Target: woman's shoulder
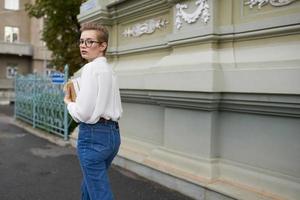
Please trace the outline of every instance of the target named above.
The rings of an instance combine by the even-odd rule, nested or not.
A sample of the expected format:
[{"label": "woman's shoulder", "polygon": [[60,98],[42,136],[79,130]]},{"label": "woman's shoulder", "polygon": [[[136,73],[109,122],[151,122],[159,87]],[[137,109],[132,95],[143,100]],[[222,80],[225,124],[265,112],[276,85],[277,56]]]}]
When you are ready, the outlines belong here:
[{"label": "woman's shoulder", "polygon": [[93,66],[92,62],[88,62],[90,63],[86,63],[82,68],[82,73],[89,71],[91,71],[93,67]]},{"label": "woman's shoulder", "polygon": [[106,61],[105,59],[98,59],[98,58],[88,63],[83,66],[83,72],[93,72],[91,73],[107,72],[111,71],[111,67],[110,66]]}]

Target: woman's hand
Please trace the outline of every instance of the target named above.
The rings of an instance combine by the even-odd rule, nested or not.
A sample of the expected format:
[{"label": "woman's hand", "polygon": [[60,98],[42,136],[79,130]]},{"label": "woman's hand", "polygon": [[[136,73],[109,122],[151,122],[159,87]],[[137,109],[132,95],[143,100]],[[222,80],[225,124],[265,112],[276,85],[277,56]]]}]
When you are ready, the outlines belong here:
[{"label": "woman's hand", "polygon": [[68,104],[68,103],[72,102],[70,96],[70,91],[68,87],[66,85],[68,84],[66,84],[63,89],[63,90],[65,93],[64,101],[67,106]]},{"label": "woman's hand", "polygon": [[69,96],[69,94],[66,94],[64,98],[64,101],[67,106],[68,104],[68,103],[72,102]]}]

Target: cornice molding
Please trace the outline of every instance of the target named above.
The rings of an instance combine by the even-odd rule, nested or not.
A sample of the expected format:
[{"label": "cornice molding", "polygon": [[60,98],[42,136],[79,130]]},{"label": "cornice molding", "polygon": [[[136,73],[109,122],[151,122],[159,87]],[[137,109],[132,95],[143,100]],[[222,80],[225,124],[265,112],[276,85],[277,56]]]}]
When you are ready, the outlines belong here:
[{"label": "cornice molding", "polygon": [[[193,27],[193,30],[186,30],[174,31],[166,35],[165,38],[158,41],[148,41],[145,43],[134,43],[128,47],[123,46],[113,47],[108,50],[108,55],[120,55],[157,50],[164,50],[173,47],[177,45],[199,43],[205,43],[241,41],[281,36],[299,34],[300,32],[300,14],[297,13],[278,17],[269,18],[261,21],[248,23],[237,25],[232,25],[217,27],[210,23],[202,27]],[[120,1],[115,1],[104,8],[104,7],[88,12],[85,14],[78,16],[81,23],[87,21],[97,21],[109,26],[116,24],[123,24],[125,28],[131,27],[128,23],[139,21],[146,21],[154,18],[160,15],[166,14],[172,10],[173,6],[182,1],[176,0],[144,0],[136,1],[122,0]],[[174,21],[167,19],[169,22],[168,26],[175,22]]]},{"label": "cornice molding", "polygon": [[[125,21],[147,15],[147,13],[152,14],[155,12],[161,12],[165,10],[168,10],[173,4],[166,0],[142,0],[140,1],[136,1],[136,3],[130,3],[130,1],[124,1],[121,5],[123,6],[119,6],[119,4],[115,4],[114,6],[108,5],[107,8],[112,17],[112,19],[118,22]],[[127,3],[126,7],[124,5]]]},{"label": "cornice molding", "polygon": [[[199,36],[195,36],[185,37],[182,34],[178,39],[175,34],[173,37],[168,37],[168,41],[162,41],[161,43],[153,42],[152,44],[148,44],[143,46],[133,46],[129,48],[123,49],[119,47],[119,50],[112,49],[108,51],[108,55],[121,55],[134,53],[165,49],[170,48],[174,46],[184,44],[205,43],[220,42],[243,41],[251,39],[259,39],[264,38],[281,36],[288,35],[293,35],[300,34],[300,24],[296,24],[294,25],[278,27],[267,29],[251,31],[239,32],[234,33],[229,31],[224,31],[220,30],[216,33],[207,33]],[[141,44],[136,44],[139,45]]]},{"label": "cornice molding", "polygon": [[[103,23],[107,25],[111,25],[115,23],[127,22],[133,19],[148,15],[146,14],[152,15],[155,13],[160,13],[170,10],[168,9],[172,6],[168,1],[152,0],[141,0],[143,1],[138,1],[137,3],[124,7],[118,6],[120,5],[116,3],[111,5],[109,4],[107,7],[90,11],[91,12],[83,13],[79,14],[77,18],[80,23],[83,23],[87,21],[96,21]],[[125,3],[126,5],[127,1],[122,1],[124,5]]]},{"label": "cornice molding", "polygon": [[95,10],[87,13],[85,14],[81,14],[77,16],[79,22],[81,23],[97,21],[101,21],[101,22],[106,25],[110,25],[114,22],[113,21],[111,18],[110,14],[107,10],[103,9],[98,9],[100,10]]},{"label": "cornice molding", "polygon": [[121,89],[121,97],[123,102],[128,103],[133,103],[157,105],[167,107],[189,109],[207,111],[224,111],[259,114],[300,118],[300,94],[269,94],[231,93],[209,92],[199,92],[177,91],[166,91],[144,90]]}]

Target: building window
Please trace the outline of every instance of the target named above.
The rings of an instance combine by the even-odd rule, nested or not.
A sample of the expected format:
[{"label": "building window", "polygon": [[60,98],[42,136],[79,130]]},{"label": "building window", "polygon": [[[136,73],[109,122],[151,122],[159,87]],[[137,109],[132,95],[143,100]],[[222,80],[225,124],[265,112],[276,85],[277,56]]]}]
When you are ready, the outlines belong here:
[{"label": "building window", "polygon": [[6,77],[10,79],[15,77],[17,73],[18,69],[18,67],[14,66],[8,66],[6,69]]},{"label": "building window", "polygon": [[19,0],[5,0],[4,8],[6,9],[15,10],[19,10]]},{"label": "building window", "polygon": [[15,27],[5,26],[4,35],[5,33],[4,37],[4,41],[7,42],[19,42],[19,28]]}]

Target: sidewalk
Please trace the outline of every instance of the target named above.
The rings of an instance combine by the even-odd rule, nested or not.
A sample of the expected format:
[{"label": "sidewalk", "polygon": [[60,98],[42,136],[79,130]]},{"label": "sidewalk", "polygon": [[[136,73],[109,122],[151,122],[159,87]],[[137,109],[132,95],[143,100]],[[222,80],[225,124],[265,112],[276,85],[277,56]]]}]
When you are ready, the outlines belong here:
[{"label": "sidewalk", "polygon": [[[12,117],[13,113],[13,106],[0,106],[0,200],[73,200],[80,199],[80,190],[81,174],[77,158],[75,149],[71,147],[61,147],[29,133],[25,130],[14,125]],[[191,199],[155,183],[149,181],[119,167],[113,166],[109,173],[113,192],[116,200],[191,200]]]}]

